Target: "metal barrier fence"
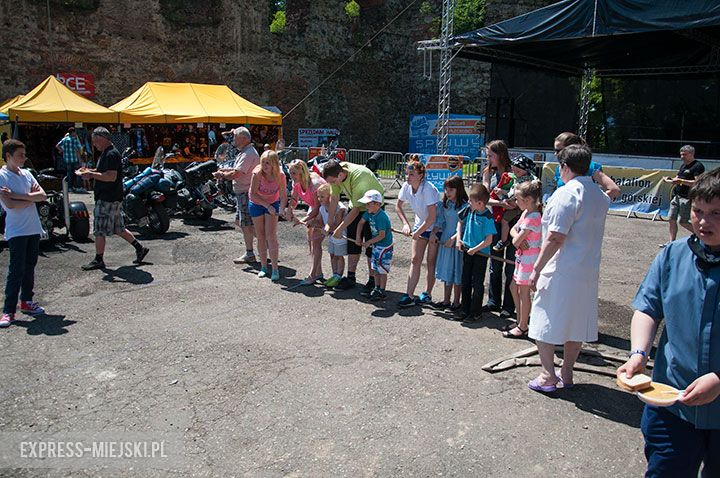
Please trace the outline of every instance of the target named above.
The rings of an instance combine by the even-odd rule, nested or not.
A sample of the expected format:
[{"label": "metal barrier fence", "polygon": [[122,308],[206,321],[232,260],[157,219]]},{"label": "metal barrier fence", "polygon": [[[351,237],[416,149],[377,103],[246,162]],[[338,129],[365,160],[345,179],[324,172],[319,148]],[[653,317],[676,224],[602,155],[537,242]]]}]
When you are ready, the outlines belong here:
[{"label": "metal barrier fence", "polygon": [[349,149],[345,160],[354,164],[366,165],[371,156],[376,154],[380,154],[380,158],[378,164],[377,173],[381,178],[388,179],[396,179],[399,173],[402,169],[403,158],[403,154],[399,152]]}]

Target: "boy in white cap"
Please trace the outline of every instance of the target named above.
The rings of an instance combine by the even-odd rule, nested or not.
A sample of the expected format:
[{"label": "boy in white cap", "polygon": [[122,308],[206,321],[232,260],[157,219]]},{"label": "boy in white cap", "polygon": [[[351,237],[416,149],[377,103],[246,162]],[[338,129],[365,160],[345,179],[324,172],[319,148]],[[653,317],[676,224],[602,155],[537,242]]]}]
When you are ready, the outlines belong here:
[{"label": "boy in white cap", "polygon": [[[383,203],[383,195],[377,190],[371,189],[366,192],[359,202],[365,204],[367,210],[363,214],[357,228],[356,244],[361,244],[363,249],[372,246],[371,267],[371,273],[374,277],[375,288],[367,292],[363,291],[361,295],[369,297],[373,301],[387,299],[385,292],[387,281],[387,276],[391,267],[393,251],[393,238],[390,218],[381,207]],[[362,242],[362,230],[365,222],[369,223],[372,239]]]}]

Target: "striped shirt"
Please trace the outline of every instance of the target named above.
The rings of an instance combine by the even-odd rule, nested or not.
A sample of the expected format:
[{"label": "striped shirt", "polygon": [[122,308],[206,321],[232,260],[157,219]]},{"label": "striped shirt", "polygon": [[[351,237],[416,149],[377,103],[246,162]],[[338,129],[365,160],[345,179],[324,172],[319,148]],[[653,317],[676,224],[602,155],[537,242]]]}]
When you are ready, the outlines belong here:
[{"label": "striped shirt", "polygon": [[525,239],[528,244],[528,249],[516,249],[516,264],[513,278],[518,285],[525,285],[529,284],[529,279],[533,269],[534,264],[539,254],[542,243],[542,215],[538,212],[527,213],[515,226],[519,233],[528,230],[529,232]]}]

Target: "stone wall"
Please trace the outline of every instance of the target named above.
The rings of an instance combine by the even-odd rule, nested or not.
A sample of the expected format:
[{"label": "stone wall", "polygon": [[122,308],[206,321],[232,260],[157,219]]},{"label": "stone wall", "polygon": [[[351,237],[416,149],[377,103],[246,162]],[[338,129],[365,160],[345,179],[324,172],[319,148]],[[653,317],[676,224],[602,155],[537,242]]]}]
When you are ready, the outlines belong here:
[{"label": "stone wall", "polygon": [[[432,18],[419,13],[419,1],[356,55],[357,50],[409,3],[405,0],[389,0],[363,9],[359,19],[352,22],[344,15],[344,0],[287,0],[287,31],[281,35],[269,34],[268,1],[211,0],[202,2],[186,0],[96,0],[97,8],[81,9],[62,6],[62,2],[51,1],[50,16],[51,34],[48,34],[48,14],[45,0],[0,0],[0,30],[6,67],[0,71],[0,99],[25,93],[48,75],[62,70],[94,74],[98,102],[108,106],[130,94],[146,81],[225,83],[255,104],[275,105],[287,113],[311,91],[320,87],[284,120],[287,142],[296,140],[298,127],[339,127],[344,147],[406,151],[409,116],[414,113],[429,113],[437,111],[437,53],[434,57],[433,79],[423,79],[423,56],[416,51],[415,41],[429,38]],[[483,113],[489,84],[490,65],[458,59],[453,66],[453,90],[451,105],[453,113]],[[488,0],[488,20],[494,22],[549,3],[548,1],[521,0],[511,3]],[[337,73],[324,83],[327,77],[347,60]]]}]

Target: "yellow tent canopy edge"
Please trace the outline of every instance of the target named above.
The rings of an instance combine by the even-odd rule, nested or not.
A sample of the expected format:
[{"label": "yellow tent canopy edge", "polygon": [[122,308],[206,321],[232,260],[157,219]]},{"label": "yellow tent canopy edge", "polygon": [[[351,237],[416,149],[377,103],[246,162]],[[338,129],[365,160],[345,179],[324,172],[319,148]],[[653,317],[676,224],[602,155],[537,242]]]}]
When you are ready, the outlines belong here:
[{"label": "yellow tent canopy edge", "polygon": [[18,121],[23,123],[30,122],[54,122],[73,123],[77,122],[90,123],[111,124],[118,123],[118,113],[96,103],[72,91],[51,75],[20,99],[9,105],[7,113],[12,122],[17,117]]},{"label": "yellow tent canopy edge", "polygon": [[187,83],[147,82],[129,96],[113,105],[109,108],[117,112],[121,123],[141,124],[156,123],[215,123],[273,125],[282,125],[282,115],[267,110],[243,98],[225,85]]}]

